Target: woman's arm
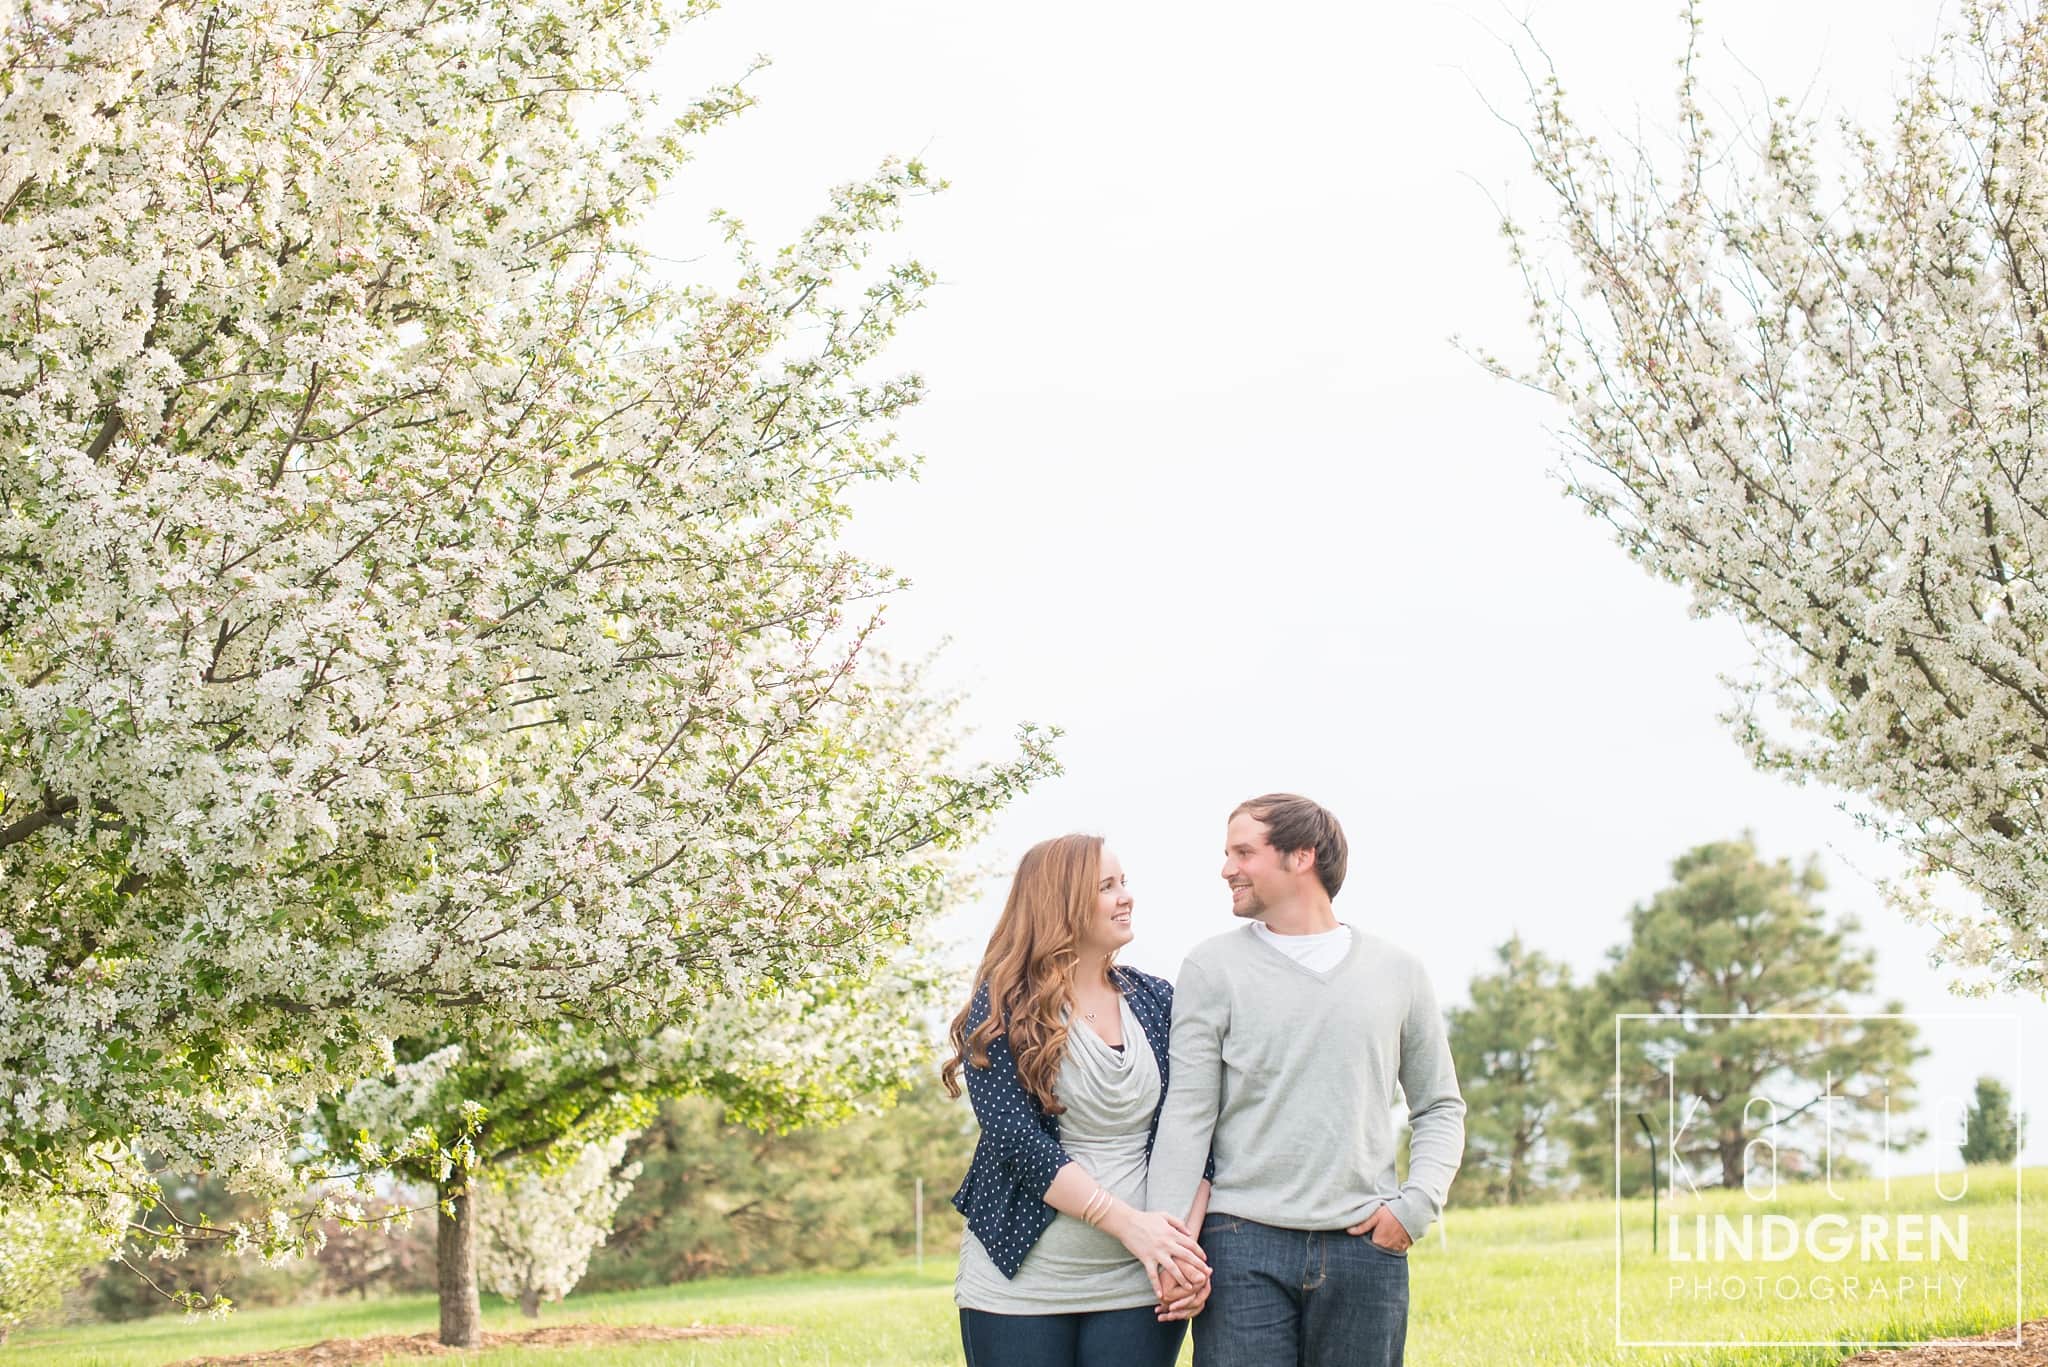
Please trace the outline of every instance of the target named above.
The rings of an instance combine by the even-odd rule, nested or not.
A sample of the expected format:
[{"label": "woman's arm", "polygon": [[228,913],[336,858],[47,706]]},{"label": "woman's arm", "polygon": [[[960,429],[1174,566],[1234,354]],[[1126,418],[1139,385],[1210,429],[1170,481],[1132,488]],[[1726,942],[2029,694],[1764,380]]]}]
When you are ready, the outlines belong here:
[{"label": "woman's arm", "polygon": [[[999,1034],[987,1043],[988,1067],[978,1067],[968,1060],[961,1070],[978,1125],[1005,1165],[1017,1179],[1043,1198],[1061,1169],[1073,1162],[1060,1143],[1039,1124],[1040,1106],[1023,1085],[1007,1037]],[[989,1017],[989,993],[984,983],[972,1000],[965,1028],[970,1036]]]},{"label": "woman's arm", "polygon": [[[998,1036],[988,1044],[986,1069],[969,1063],[963,1069],[971,1105],[982,1130],[1014,1174],[1056,1211],[1094,1224],[1120,1241],[1144,1266],[1157,1294],[1164,1294],[1163,1274],[1206,1278],[1208,1270],[1196,1240],[1182,1222],[1162,1213],[1138,1211],[1106,1192],[1038,1123],[1039,1104],[1023,1085],[1006,1037]],[[967,1023],[970,1034],[989,1013],[985,986],[974,1000]]]},{"label": "woman's arm", "polygon": [[1061,1213],[1094,1225],[1118,1240],[1144,1266],[1156,1296],[1164,1300],[1170,1287],[1199,1281],[1206,1286],[1210,1270],[1195,1237],[1181,1221],[1162,1212],[1139,1210],[1108,1192],[1075,1161],[1063,1167],[1043,1197],[1046,1203]]}]

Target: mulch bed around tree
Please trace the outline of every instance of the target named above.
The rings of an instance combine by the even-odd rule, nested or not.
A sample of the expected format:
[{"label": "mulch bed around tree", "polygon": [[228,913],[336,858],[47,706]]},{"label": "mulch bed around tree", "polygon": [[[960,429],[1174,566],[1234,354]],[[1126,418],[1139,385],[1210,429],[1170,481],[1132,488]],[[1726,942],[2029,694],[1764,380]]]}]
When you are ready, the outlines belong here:
[{"label": "mulch bed around tree", "polygon": [[[483,1333],[481,1348],[549,1348],[690,1340],[710,1340],[788,1333],[787,1328],[728,1324],[676,1326],[569,1323],[506,1333]],[[408,1336],[385,1335],[329,1340],[307,1346],[241,1355],[191,1358],[174,1367],[280,1367],[310,1363],[326,1367],[379,1362],[388,1357],[429,1357],[466,1351],[440,1345],[434,1332]]]},{"label": "mulch bed around tree", "polygon": [[2025,1322],[2021,1327],[2021,1346],[2012,1346],[2013,1332],[2010,1328],[1969,1338],[1937,1341],[1904,1349],[1865,1351],[1845,1360],[1840,1367],[2048,1367],[2048,1317]]}]

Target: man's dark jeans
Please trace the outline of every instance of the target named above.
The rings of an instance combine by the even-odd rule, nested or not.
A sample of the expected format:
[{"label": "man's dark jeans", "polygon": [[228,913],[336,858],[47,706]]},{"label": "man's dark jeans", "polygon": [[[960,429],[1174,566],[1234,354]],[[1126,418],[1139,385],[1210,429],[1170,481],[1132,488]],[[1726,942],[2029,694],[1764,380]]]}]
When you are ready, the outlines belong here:
[{"label": "man's dark jeans", "polygon": [[1205,1309],[1194,1321],[1195,1367],[1402,1367],[1409,1299],[1409,1272],[1406,1255],[1385,1251],[1368,1238],[1337,1231],[1301,1231],[1278,1228],[1224,1214],[1210,1214],[1203,1223],[1200,1242],[1212,1267],[1212,1293]]}]

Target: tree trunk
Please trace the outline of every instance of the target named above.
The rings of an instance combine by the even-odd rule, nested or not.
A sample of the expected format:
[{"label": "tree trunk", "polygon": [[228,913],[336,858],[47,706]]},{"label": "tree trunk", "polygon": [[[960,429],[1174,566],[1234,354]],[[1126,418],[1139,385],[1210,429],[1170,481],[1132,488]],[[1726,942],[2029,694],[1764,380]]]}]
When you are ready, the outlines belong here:
[{"label": "tree trunk", "polygon": [[476,1239],[467,1173],[457,1168],[441,1185],[437,1194],[448,1209],[437,1213],[437,1288],[440,1316],[439,1342],[447,1346],[469,1348],[481,1345],[480,1302],[476,1271]]},{"label": "tree trunk", "polygon": [[523,1315],[528,1318],[538,1319],[540,1300],[539,1293],[536,1288],[529,1287],[522,1290],[520,1298],[520,1307]]},{"label": "tree trunk", "polygon": [[1719,1158],[1721,1164],[1723,1185],[1730,1189],[1742,1189],[1744,1185],[1746,1158],[1745,1142],[1739,1134],[1732,1139],[1724,1139],[1719,1147]]},{"label": "tree trunk", "polygon": [[1519,1205],[1527,1198],[1528,1166],[1534,1146],[1534,1140],[1525,1131],[1517,1131],[1512,1135],[1506,1189],[1506,1202],[1510,1205]]}]

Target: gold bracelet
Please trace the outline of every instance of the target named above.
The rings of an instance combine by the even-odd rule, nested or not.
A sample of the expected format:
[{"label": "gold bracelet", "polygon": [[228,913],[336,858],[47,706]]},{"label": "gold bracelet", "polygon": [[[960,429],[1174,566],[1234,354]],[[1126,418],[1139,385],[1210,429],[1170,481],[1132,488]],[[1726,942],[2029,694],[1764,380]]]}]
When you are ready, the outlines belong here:
[{"label": "gold bracelet", "polygon": [[[1106,1218],[1114,1204],[1115,1198],[1098,1185],[1096,1196],[1084,1210],[1084,1221],[1094,1227],[1099,1228],[1102,1220]],[[1095,1205],[1098,1198],[1100,1202],[1099,1210]]]}]

